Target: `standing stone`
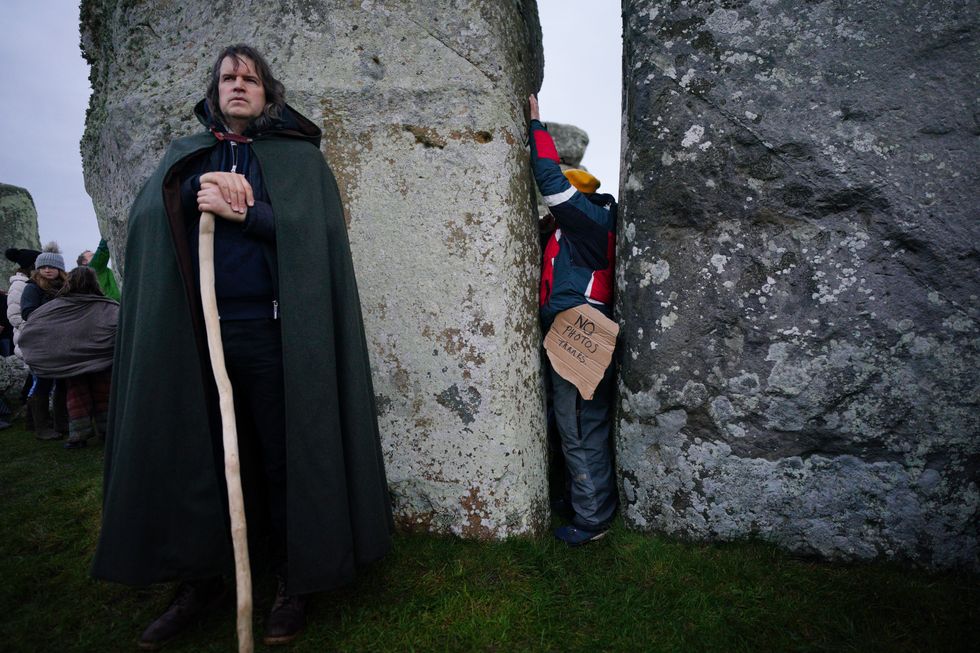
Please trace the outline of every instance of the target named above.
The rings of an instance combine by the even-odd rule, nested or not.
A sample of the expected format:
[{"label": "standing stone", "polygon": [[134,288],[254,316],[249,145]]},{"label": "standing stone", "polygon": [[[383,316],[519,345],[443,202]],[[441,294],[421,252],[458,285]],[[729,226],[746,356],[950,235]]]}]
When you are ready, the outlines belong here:
[{"label": "standing stone", "polygon": [[397,518],[402,525],[475,537],[498,537],[538,530],[546,516],[545,445],[535,295],[539,256],[525,137],[524,98],[539,87],[542,73],[540,30],[534,2],[485,0],[422,3],[325,0],[284,5],[277,3],[124,3],[113,0],[86,0],[82,5],[83,49],[92,67],[93,93],[82,149],[87,183],[103,232],[115,246],[114,256],[125,272],[125,219],[132,198],[172,139],[199,130],[191,110],[204,93],[207,69],[222,45],[245,41],[257,46],[286,85],[289,103],[324,129],[324,151],[338,179],[344,201],[372,361],[383,446]]},{"label": "standing stone", "polygon": [[980,185],[976,4],[965,0],[913,0],[901,3],[768,0],[736,2],[625,0],[625,128],[618,282],[622,353],[617,451],[625,518],[634,527],[708,540],[761,536],[793,550],[841,559],[893,558],[942,567],[980,568],[978,470],[980,466],[980,389],[977,189]]},{"label": "standing stone", "polygon": [[589,142],[589,138],[586,132],[582,129],[573,125],[551,122],[546,123],[548,130],[554,141],[560,157],[560,164],[573,168],[579,168]]},{"label": "standing stone", "polygon": [[36,208],[30,194],[26,189],[16,186],[0,183],[0,249],[14,248],[41,249],[38,227],[38,218]]},{"label": "standing stone", "polygon": [[[37,211],[30,193],[25,189],[17,186],[0,183],[0,252],[10,247],[41,250],[39,235]],[[16,356],[0,357],[0,395],[10,407],[18,406],[20,391],[23,385],[27,369],[22,360]],[[7,289],[10,274],[18,265],[3,258],[6,274],[0,275],[4,293]]]}]

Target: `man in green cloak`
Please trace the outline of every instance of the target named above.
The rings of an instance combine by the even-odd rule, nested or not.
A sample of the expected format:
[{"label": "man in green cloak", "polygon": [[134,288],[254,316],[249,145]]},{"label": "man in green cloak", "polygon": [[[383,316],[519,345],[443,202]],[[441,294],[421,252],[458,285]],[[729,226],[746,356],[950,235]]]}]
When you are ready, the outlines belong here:
[{"label": "man in green cloak", "polygon": [[166,611],[145,630],[138,643],[142,649],[155,650],[193,623],[223,596],[222,574],[231,571],[232,557],[216,389],[205,339],[197,257],[198,222],[202,210],[215,214],[215,284],[226,363],[234,390],[250,537],[255,543],[256,524],[267,524],[269,559],[278,577],[277,594],[264,631],[267,645],[290,642],[305,624],[305,595],[350,582],[357,566],[380,558],[389,550],[392,520],[378,432],[369,361],[345,222],[335,179],[319,151],[321,130],[286,104],[284,87],[255,48],[240,44],[225,48],[215,60],[206,97],[194,110],[207,131],[175,141],[136,198],[130,214],[126,274],[115,355],[106,450],[103,521],[92,573],[98,578],[135,585],[178,580],[177,595]]}]

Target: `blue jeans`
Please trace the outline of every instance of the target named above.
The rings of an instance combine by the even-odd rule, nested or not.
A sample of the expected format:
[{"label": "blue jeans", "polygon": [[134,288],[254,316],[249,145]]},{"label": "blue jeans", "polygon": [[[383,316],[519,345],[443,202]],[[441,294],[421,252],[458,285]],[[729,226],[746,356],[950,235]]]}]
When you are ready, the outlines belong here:
[{"label": "blue jeans", "polygon": [[584,400],[575,386],[556,373],[549,363],[549,368],[553,389],[553,407],[564,454],[571,506],[575,513],[573,525],[590,530],[598,530],[608,525],[614,515],[618,500],[612,464],[610,433],[610,412],[612,396],[613,367],[611,363],[591,400]]}]

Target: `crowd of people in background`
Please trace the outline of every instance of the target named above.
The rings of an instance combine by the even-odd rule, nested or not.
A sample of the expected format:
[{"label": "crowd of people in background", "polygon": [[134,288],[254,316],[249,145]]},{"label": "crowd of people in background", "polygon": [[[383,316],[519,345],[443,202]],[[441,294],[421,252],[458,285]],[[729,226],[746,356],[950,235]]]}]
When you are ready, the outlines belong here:
[{"label": "crowd of people in background", "polygon": [[[109,389],[120,292],[113,272],[109,267],[109,250],[104,239],[95,252],[86,250],[76,258],[76,267],[67,271],[64,257],[55,242],[48,243],[41,251],[21,248],[7,248],[4,256],[16,266],[9,279],[0,334],[0,357],[16,356],[25,363],[27,370],[20,395],[26,430],[33,431],[38,440],[66,440],[65,449],[82,449],[95,435],[104,437],[108,410]],[[0,396],[0,429],[8,427],[13,413]]]}]

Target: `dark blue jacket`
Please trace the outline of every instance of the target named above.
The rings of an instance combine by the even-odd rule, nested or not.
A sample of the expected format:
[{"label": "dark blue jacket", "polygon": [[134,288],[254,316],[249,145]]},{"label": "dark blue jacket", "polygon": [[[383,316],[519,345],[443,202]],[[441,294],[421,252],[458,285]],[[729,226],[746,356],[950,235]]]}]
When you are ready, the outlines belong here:
[{"label": "dark blue jacket", "polygon": [[56,286],[48,293],[32,279],[26,283],[21,296],[20,302],[22,319],[26,321],[35,310],[55,297],[63,282],[58,281]]},{"label": "dark blue jacket", "polygon": [[608,317],[612,318],[614,256],[617,208],[614,198],[607,194],[584,194],[575,189],[564,175],[559,165],[559,157],[553,141],[544,125],[538,119],[530,122],[531,166],[537,185],[558,226],[545,245],[540,292],[540,312],[545,329],[549,328],[557,313],[588,302]]}]

